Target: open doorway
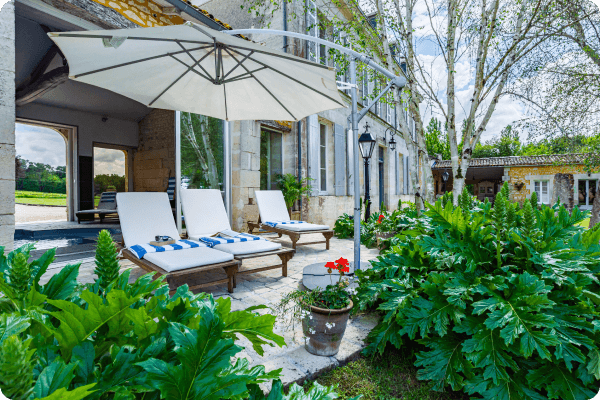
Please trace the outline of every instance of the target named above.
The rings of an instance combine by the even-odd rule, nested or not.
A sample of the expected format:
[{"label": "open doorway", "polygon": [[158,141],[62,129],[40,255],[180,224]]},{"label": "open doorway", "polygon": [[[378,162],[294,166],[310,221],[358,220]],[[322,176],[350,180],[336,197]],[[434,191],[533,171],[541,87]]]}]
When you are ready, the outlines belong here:
[{"label": "open doorway", "polygon": [[62,221],[73,220],[73,200],[74,195],[72,178],[73,174],[72,161],[73,144],[75,133],[74,129],[70,127],[47,124],[41,122],[24,120],[18,120],[16,124],[15,137],[16,158],[15,163],[15,223],[22,223],[44,221]]}]

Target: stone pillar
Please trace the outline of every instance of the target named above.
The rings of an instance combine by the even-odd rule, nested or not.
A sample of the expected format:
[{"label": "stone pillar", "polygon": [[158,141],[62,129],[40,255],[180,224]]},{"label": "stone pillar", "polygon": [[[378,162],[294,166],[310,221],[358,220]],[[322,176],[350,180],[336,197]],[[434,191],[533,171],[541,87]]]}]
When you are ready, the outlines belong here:
[{"label": "stone pillar", "polygon": [[4,246],[8,250],[12,250],[14,242],[15,220],[15,100],[15,24],[14,1],[9,1],[0,9],[0,134],[0,246]]},{"label": "stone pillar", "polygon": [[574,203],[574,179],[573,174],[567,174],[557,173],[554,177],[553,187],[551,201],[551,205],[555,203],[558,199],[561,204],[565,205],[565,206],[569,212],[573,209]]},{"label": "stone pillar", "polygon": [[232,125],[231,133],[232,149],[232,229],[239,231],[247,231],[247,222],[257,222],[259,217],[258,208],[254,196],[254,191],[260,189],[260,147],[261,133],[260,124],[255,121],[235,121]]}]

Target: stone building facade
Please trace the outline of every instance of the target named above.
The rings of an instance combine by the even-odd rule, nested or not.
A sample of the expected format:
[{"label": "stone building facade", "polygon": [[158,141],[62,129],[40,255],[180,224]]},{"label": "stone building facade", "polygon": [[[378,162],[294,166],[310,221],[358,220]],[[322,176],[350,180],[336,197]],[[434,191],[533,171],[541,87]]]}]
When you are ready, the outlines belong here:
[{"label": "stone building facade", "polygon": [[[326,111],[303,119],[300,123],[287,122],[289,129],[248,121],[231,123],[233,176],[232,199],[232,225],[237,229],[246,229],[247,222],[258,220],[258,208],[254,200],[254,191],[261,188],[260,162],[261,158],[261,134],[265,132],[281,135],[281,173],[313,178],[311,184],[315,189],[308,201],[302,201],[301,218],[310,222],[333,226],[337,217],[344,213],[351,214],[354,206],[352,151],[348,129],[349,107]],[[408,178],[408,150],[403,140],[396,136],[399,148],[392,150],[388,145],[390,137],[389,130],[393,130],[393,117],[389,108],[386,113],[379,112],[385,105],[379,106],[359,123],[359,134],[364,131],[365,122],[369,124],[371,133],[378,141],[369,164],[371,208],[372,213],[378,212],[382,201],[388,209],[396,209],[399,200],[414,202]],[[304,1],[283,2],[280,7],[265,11],[266,19],[262,20],[240,8],[238,0],[211,0],[201,5],[216,18],[227,22],[235,29],[262,28],[307,33],[306,21],[301,17],[291,18],[291,15],[304,16]],[[247,36],[254,42],[307,59],[307,46],[304,40],[273,35],[252,34]],[[327,11],[336,13],[338,18],[348,18],[347,11],[335,8],[330,4]],[[361,196],[364,196],[364,166],[361,157],[360,180]],[[341,94],[348,107],[352,104],[349,94],[341,90]],[[366,98],[360,102],[359,109],[367,102]],[[365,18],[365,30],[370,26]],[[335,67],[332,62],[327,61],[328,65]],[[321,173],[325,178],[323,184]]]},{"label": "stone building facade", "polygon": [[[190,21],[220,30],[256,26],[236,0],[220,1],[221,13],[212,1],[208,11],[177,0],[21,0],[15,5],[12,1],[3,6],[0,17],[0,167],[0,245],[10,250],[14,233],[14,193],[15,123],[25,123],[65,130],[67,141],[67,174],[73,178],[69,194],[70,216],[76,211],[93,207],[93,151],[95,146],[124,150],[128,155],[128,191],[165,191],[168,177],[175,177],[175,112],[149,108],[132,100],[100,88],[66,79],[25,101],[19,94],[47,84],[42,78],[64,67],[62,57],[47,36],[47,30],[62,31],[93,30],[164,26]],[[275,175],[281,173],[313,178],[314,192],[309,201],[302,202],[302,219],[332,225],[339,214],[352,212],[353,204],[352,150],[347,132],[349,108],[315,114],[298,122],[282,121],[240,121],[224,122],[229,128],[231,187],[231,216],[233,229],[246,230],[248,221],[256,221],[259,215],[253,192],[266,186],[274,188]],[[378,140],[370,165],[372,211],[376,213],[381,202],[393,209],[400,198],[413,200],[409,194],[407,149],[401,139],[395,152],[388,148],[385,133],[392,129],[390,112],[378,107],[364,118],[360,126],[361,133],[367,121]],[[270,47],[303,57],[307,55],[304,41],[273,36],[256,36],[249,38]],[[299,32],[305,31],[305,22],[289,17],[285,28]],[[273,14],[273,29],[284,29],[282,9]],[[284,2],[288,15],[301,10],[302,2]],[[264,162],[268,145],[268,156],[277,161],[278,167],[265,172]],[[360,182],[364,192],[364,169],[361,164]],[[346,92],[341,94],[349,106],[351,100]]]},{"label": "stone building facade", "polygon": [[[467,184],[473,185],[474,193],[481,201],[486,197],[492,202],[504,182],[508,183],[511,200],[521,203],[530,198],[532,193],[537,192],[539,203],[552,204],[558,199],[569,208],[576,205],[582,209],[591,210],[600,188],[600,171],[587,171],[584,164],[585,155],[579,154],[565,154],[563,155],[551,155],[471,159],[467,173]],[[438,195],[452,190],[452,182],[450,161],[435,161],[433,168],[437,191]],[[450,176],[447,182],[443,182],[443,174],[446,170]]]}]

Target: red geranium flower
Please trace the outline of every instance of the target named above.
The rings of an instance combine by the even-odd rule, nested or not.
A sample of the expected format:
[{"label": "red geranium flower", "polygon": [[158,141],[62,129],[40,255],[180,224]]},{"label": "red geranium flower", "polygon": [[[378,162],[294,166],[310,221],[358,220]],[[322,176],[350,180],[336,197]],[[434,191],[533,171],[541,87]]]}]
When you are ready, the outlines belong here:
[{"label": "red geranium flower", "polygon": [[343,258],[342,256],[340,259],[336,260],[336,263],[339,264],[344,265],[342,266],[347,266],[349,265],[349,261],[348,260]]},{"label": "red geranium flower", "polygon": [[381,214],[378,219],[377,223],[381,224],[383,219],[384,219],[384,215]]}]

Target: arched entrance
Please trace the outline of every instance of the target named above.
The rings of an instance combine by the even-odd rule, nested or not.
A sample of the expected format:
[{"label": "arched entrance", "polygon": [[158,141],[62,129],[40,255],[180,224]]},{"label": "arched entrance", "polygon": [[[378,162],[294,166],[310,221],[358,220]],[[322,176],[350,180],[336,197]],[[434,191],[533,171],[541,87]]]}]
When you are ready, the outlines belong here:
[{"label": "arched entrance", "polygon": [[16,127],[15,140],[17,159],[15,163],[16,207],[16,223],[51,220],[73,221],[77,197],[76,184],[76,156],[77,152],[76,139],[77,132],[76,127],[54,124],[31,120],[17,119]]}]

